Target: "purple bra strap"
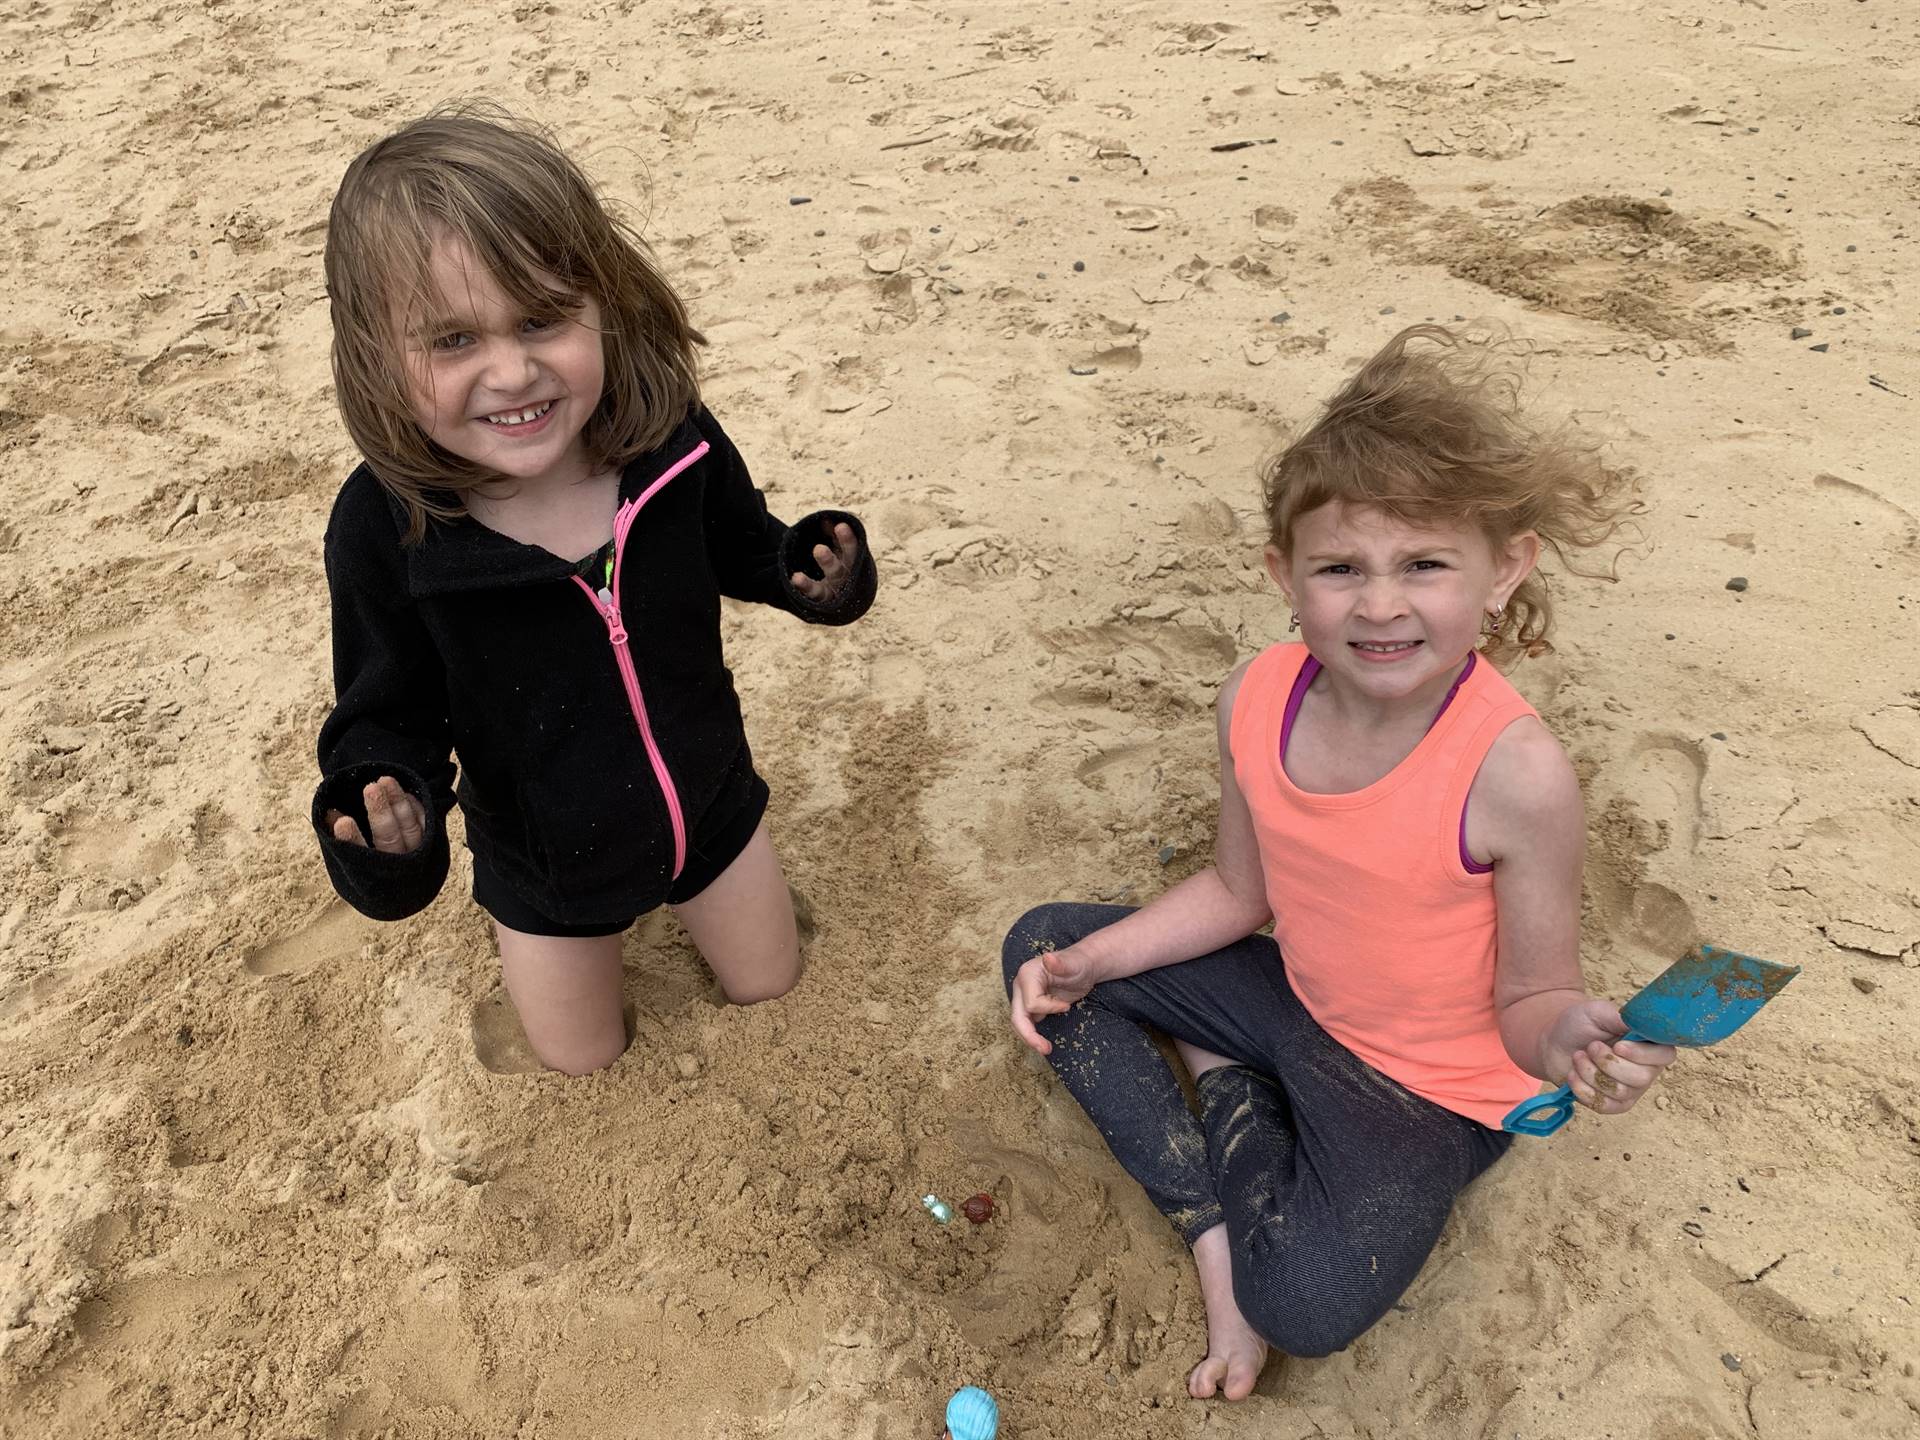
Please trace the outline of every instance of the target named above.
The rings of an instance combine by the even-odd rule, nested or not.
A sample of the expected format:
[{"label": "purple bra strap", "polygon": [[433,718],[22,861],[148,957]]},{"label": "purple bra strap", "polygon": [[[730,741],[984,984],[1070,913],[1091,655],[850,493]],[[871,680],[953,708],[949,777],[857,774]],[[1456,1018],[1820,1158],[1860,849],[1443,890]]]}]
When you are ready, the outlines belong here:
[{"label": "purple bra strap", "polygon": [[[1292,686],[1284,709],[1279,746],[1282,769],[1292,728],[1309,687],[1322,668],[1318,660],[1310,654],[1303,664]],[[1464,869],[1471,874],[1490,874],[1495,867],[1479,863],[1470,853],[1466,837],[1466,809],[1463,803],[1459,824],[1458,841],[1459,855]],[[1467,662],[1438,709],[1428,729],[1438,722],[1473,671],[1477,662],[1477,654],[1470,652]]]}]

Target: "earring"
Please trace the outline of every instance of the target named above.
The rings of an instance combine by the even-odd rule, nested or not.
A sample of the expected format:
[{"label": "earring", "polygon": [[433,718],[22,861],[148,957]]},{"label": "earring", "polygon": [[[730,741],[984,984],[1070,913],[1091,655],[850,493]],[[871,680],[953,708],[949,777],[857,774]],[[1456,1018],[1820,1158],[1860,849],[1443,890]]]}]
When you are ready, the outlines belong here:
[{"label": "earring", "polygon": [[1299,630],[1299,617],[1297,612],[1290,612],[1289,624],[1288,628],[1290,633]]},{"label": "earring", "polygon": [[1498,633],[1502,619],[1504,607],[1496,605],[1485,617],[1482,633],[1490,636]]}]

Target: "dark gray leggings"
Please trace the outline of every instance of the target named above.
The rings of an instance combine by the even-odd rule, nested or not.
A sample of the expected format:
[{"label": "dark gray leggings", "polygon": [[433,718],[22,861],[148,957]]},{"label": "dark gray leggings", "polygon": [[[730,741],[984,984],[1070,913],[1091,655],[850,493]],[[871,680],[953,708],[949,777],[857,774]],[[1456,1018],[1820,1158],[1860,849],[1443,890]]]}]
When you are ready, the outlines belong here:
[{"label": "dark gray leggings", "polygon": [[[1322,1030],[1292,993],[1276,943],[1258,934],[1205,956],[1101,984],[1067,1013],[1041,1020],[1037,1028],[1054,1046],[1049,1062],[1127,1170],[1188,1242],[1224,1221],[1230,1243],[1235,1299],[1247,1320],[1277,1348],[1296,1356],[1323,1356],[1343,1348],[1374,1324],[1404,1292],[1435,1245],[1457,1193],[1504,1153],[1513,1138],[1421,1098],[1367,1065]],[[1008,988],[1021,965],[1045,949],[1062,949],[1131,913],[1130,907],[1061,903],[1036,907],[1013,925],[1002,952]],[[1237,1061],[1201,1076],[1197,1120],[1147,1027]]]}]

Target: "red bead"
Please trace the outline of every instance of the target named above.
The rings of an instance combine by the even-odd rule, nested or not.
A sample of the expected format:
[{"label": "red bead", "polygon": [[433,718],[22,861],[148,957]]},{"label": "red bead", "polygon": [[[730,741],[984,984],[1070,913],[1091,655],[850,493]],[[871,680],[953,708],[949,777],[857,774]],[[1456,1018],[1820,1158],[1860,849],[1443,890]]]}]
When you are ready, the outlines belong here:
[{"label": "red bead", "polygon": [[984,1192],[980,1192],[964,1200],[959,1207],[968,1220],[976,1224],[986,1223],[995,1214],[995,1203],[991,1196]]}]

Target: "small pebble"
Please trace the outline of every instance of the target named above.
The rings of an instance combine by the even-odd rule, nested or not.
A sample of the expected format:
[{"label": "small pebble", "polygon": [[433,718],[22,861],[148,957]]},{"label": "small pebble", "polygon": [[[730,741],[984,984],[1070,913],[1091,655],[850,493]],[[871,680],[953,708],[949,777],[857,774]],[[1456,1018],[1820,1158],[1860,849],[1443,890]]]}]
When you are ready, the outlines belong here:
[{"label": "small pebble", "polygon": [[816,229],[813,234],[816,238],[820,237],[824,237],[827,233],[825,229]]},{"label": "small pebble", "polygon": [[1390,305],[1381,307],[1378,313],[1382,315],[1390,315],[1395,313],[1396,307]]},{"label": "small pebble", "polygon": [[684,1052],[675,1056],[673,1062],[676,1070],[682,1079],[690,1080],[698,1076],[701,1067],[697,1058],[690,1053]]},{"label": "small pebble", "polygon": [[1873,994],[1878,988],[1876,982],[1861,976],[1851,977],[1851,982],[1856,990],[1863,994]]},{"label": "small pebble", "polygon": [[1069,365],[1069,374],[1077,376],[1090,376],[1097,373],[1097,366],[1081,366]]},{"label": "small pebble", "polygon": [[1857,245],[1850,244],[1845,247],[1846,252],[1853,253],[1857,251]]},{"label": "small pebble", "polygon": [[1711,738],[1716,740],[1723,741],[1727,740],[1727,735],[1723,732],[1711,732]]},{"label": "small pebble", "polygon": [[1737,592],[1745,592],[1750,584],[1745,576],[1736,576],[1727,580],[1725,589]]},{"label": "small pebble", "polygon": [[1288,322],[1292,318],[1290,312],[1281,311],[1270,317],[1271,323],[1278,324],[1283,324]]},{"label": "small pebble", "polygon": [[1674,193],[1671,187],[1663,188],[1659,193],[1661,197],[1671,197]]},{"label": "small pebble", "polygon": [[1829,349],[1829,345],[1826,341],[1807,347],[1812,351],[1818,353],[1827,353]]},{"label": "small pebble", "polygon": [[1164,866],[1170,864],[1177,854],[1176,846],[1169,844],[1160,847],[1157,853],[1159,862]]},{"label": "small pebble", "polygon": [[1085,272],[1086,266],[1084,261],[1075,261],[1072,268],[1077,273]]},{"label": "small pebble", "polygon": [[969,1221],[977,1225],[986,1223],[995,1213],[995,1203],[990,1195],[985,1192],[978,1192],[962,1202],[960,1207],[961,1211]]},{"label": "small pebble", "polygon": [[1673,641],[1677,638],[1676,634],[1672,632],[1666,632],[1664,638],[1669,641]]},{"label": "small pebble", "polygon": [[1704,1226],[1699,1222],[1690,1220],[1683,1223],[1681,1227],[1686,1233],[1697,1238],[1705,1235]]},{"label": "small pebble", "polygon": [[1831,309],[1830,313],[1834,315],[1844,315],[1847,311],[1846,307],[1840,306],[1836,306]]},{"label": "small pebble", "polygon": [[1664,1094],[1659,1094],[1655,1096],[1655,1105],[1657,1109],[1664,1111],[1670,1107],[1671,1102],[1670,1097]]},{"label": "small pebble", "polygon": [[812,203],[812,197],[808,196],[791,196],[789,199],[790,206],[799,206]]},{"label": "small pebble", "polygon": [[923,1196],[921,1202],[935,1220],[944,1225],[950,1222],[952,1215],[952,1208],[932,1193]]},{"label": "small pebble", "polygon": [[1790,339],[1795,340],[1807,338],[1811,336],[1813,332],[1810,328],[1795,326],[1790,330]]},{"label": "small pebble", "polygon": [[1720,1357],[1721,1362],[1726,1369],[1733,1372],[1739,1372],[1742,1368],[1742,1363],[1738,1356],[1731,1353],[1723,1353]]}]

